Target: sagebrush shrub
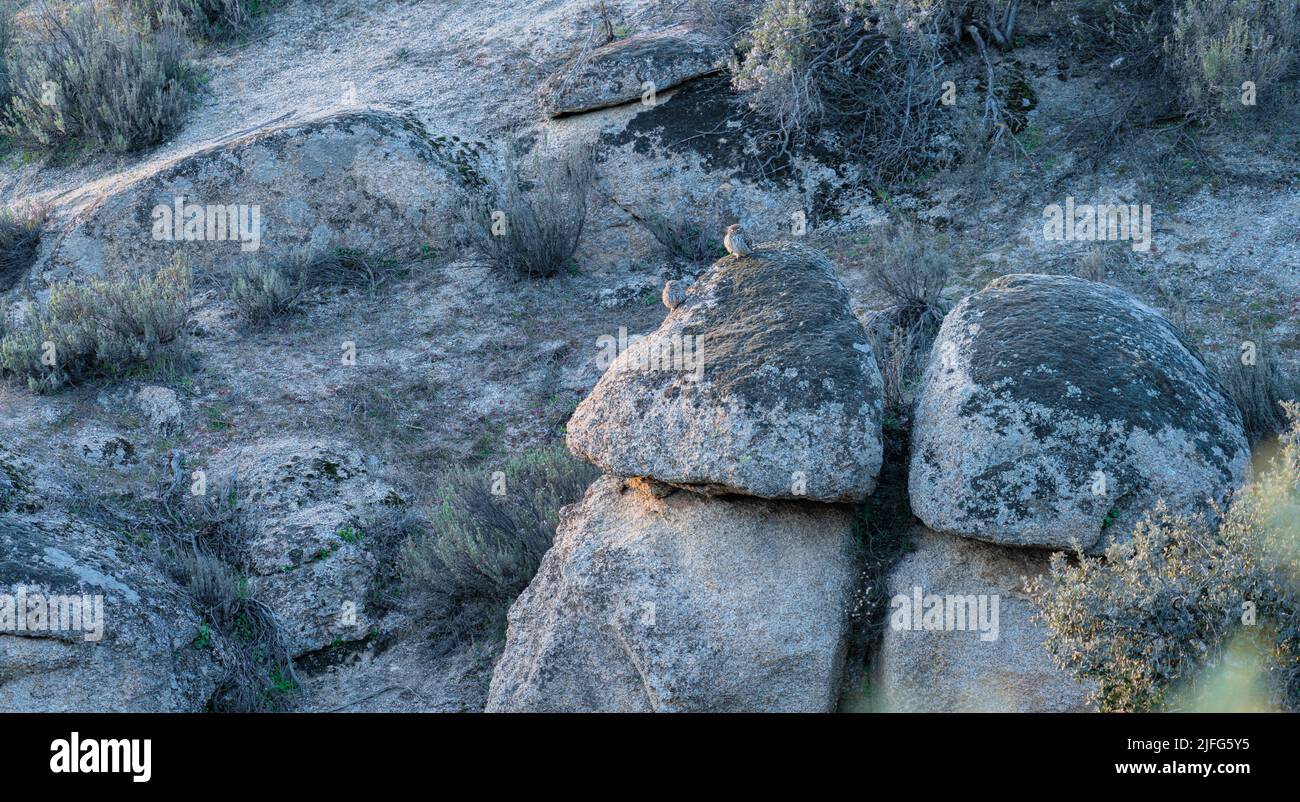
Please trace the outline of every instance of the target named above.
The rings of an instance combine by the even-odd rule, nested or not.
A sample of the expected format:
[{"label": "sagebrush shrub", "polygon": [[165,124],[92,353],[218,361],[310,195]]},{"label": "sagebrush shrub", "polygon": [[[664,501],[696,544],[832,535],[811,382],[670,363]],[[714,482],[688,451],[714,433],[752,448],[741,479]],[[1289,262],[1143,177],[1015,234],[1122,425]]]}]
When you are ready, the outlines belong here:
[{"label": "sagebrush shrub", "polygon": [[494,488],[490,470],[455,469],[444,477],[438,486],[437,507],[425,530],[412,536],[401,548],[398,565],[405,596],[433,619],[444,621],[451,630],[464,633],[486,623],[499,625],[507,608],[530,582],[554,536],[560,508],[579,499],[598,472],[590,465],[572,458],[563,448],[548,448],[516,457],[503,467],[504,485]]},{"label": "sagebrush shrub", "polygon": [[886,411],[893,416],[907,416],[914,390],[936,334],[951,305],[942,295],[954,265],[950,245],[942,235],[927,234],[914,222],[902,220],[876,230],[856,258],[862,262],[867,285],[887,304],[871,312],[865,321],[884,381]]},{"label": "sagebrush shrub", "polygon": [[524,174],[524,165],[512,146],[507,146],[501,156],[496,174],[490,178],[487,192],[465,197],[464,227],[471,244],[497,269],[509,275],[532,278],[553,276],[571,267],[587,218],[590,195],[595,182],[594,154],[588,149],[580,149],[555,157],[544,157],[538,152],[529,160],[527,179]]},{"label": "sagebrush shrub", "polygon": [[1199,122],[1210,123],[1229,113],[1250,109],[1243,103],[1244,83],[1252,82],[1258,95],[1266,95],[1277,81],[1289,71],[1295,60],[1297,39],[1300,35],[1300,6],[1293,0],[1188,0],[1175,10],[1171,32],[1164,42],[1165,69],[1179,89],[1180,111]]},{"label": "sagebrush shrub", "polygon": [[77,147],[118,152],[138,150],[161,142],[179,126],[190,106],[197,80],[183,35],[171,27],[152,33],[141,29],[129,13],[111,10],[97,3],[82,2],[62,12],[51,6],[43,6],[35,16],[35,37],[20,43],[9,60],[9,74],[12,96],[0,127],[0,133],[29,149],[44,150]]},{"label": "sagebrush shrub", "polygon": [[1291,422],[1270,469],[1237,494],[1217,528],[1202,517],[1179,516],[1160,507],[1139,524],[1130,542],[1112,545],[1104,557],[1080,557],[1076,564],[1060,552],[1052,557],[1049,573],[1031,583],[1031,593],[1049,630],[1046,646],[1058,664],[1076,677],[1097,683],[1092,700],[1104,711],[1144,711],[1176,707],[1179,699],[1194,697],[1244,633],[1264,642],[1261,682],[1273,707],[1300,710],[1300,483],[1300,405],[1289,403],[1286,410]]},{"label": "sagebrush shrub", "polygon": [[298,307],[301,296],[300,285],[279,269],[261,264],[242,265],[232,272],[227,294],[243,319],[256,326],[264,326],[275,320],[293,313]]},{"label": "sagebrush shrub", "polygon": [[116,377],[135,367],[155,370],[178,367],[186,357],[186,328],[190,311],[193,282],[189,268],[178,255],[172,264],[151,275],[90,280],[83,284],[68,282],[53,287],[47,307],[28,312],[21,325],[0,337],[0,374],[23,379],[34,392],[48,392],[97,376]]},{"label": "sagebrush shrub", "polygon": [[664,250],[674,258],[694,265],[710,263],[726,255],[723,245],[726,223],[723,216],[714,212],[700,218],[688,216],[663,214],[644,204],[642,210],[632,217],[639,225],[649,232]]}]

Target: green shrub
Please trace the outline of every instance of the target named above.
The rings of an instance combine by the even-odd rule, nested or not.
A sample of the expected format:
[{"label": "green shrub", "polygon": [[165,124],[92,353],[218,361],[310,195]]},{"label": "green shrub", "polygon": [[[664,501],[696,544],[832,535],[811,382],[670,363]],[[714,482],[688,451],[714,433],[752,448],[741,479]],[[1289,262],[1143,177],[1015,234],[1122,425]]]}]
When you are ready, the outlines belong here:
[{"label": "green shrub", "polygon": [[583,148],[551,159],[535,153],[528,166],[531,180],[524,177],[520,158],[512,146],[507,146],[500,159],[498,173],[490,178],[487,193],[465,198],[464,227],[471,244],[494,267],[507,275],[522,277],[549,277],[571,267],[587,218],[589,198],[595,179],[595,164],[592,152]]},{"label": "green shrub", "polygon": [[32,391],[47,392],[94,377],[117,377],[134,368],[161,370],[178,368],[186,357],[186,334],[192,291],[192,274],[179,255],[172,264],[153,275],[91,280],[82,285],[70,282],[53,287],[47,308],[29,312],[21,326],[0,338],[0,374],[25,379]]},{"label": "green shrub", "polygon": [[28,150],[54,150],[78,147],[117,152],[133,151],[157,144],[177,129],[189,108],[196,82],[182,34],[171,28],[151,34],[141,30],[131,15],[92,3],[78,3],[63,13],[51,6],[43,6],[35,16],[36,34],[32,40],[21,42],[10,59],[9,68],[12,98],[0,131]]},{"label": "green shrub", "polygon": [[1243,83],[1252,81],[1258,94],[1265,95],[1295,62],[1295,46],[1300,33],[1300,6],[1293,0],[1187,0],[1175,12],[1171,33],[1164,43],[1165,69],[1179,89],[1180,111],[1199,122],[1211,123],[1229,113],[1249,109],[1243,102]]},{"label": "green shrub", "polygon": [[35,260],[39,246],[42,230],[46,217],[46,210],[42,205],[22,210],[0,207],[0,294],[11,289],[25,274]]},{"label": "green shrub", "polygon": [[1300,710],[1300,404],[1286,404],[1291,423],[1272,468],[1239,493],[1216,528],[1202,518],[1187,518],[1159,508],[1139,525],[1130,543],[1112,545],[1103,558],[1082,557],[1074,564],[1061,552],[1052,557],[1050,572],[1032,583],[1031,591],[1049,631],[1046,646],[1058,664],[1079,678],[1097,683],[1093,701],[1104,711],[1138,711],[1181,708],[1190,700],[1204,699],[1217,675],[1238,656],[1234,647],[1244,642],[1260,644],[1258,682],[1270,707]]},{"label": "green shrub", "polygon": [[445,476],[438,489],[437,508],[424,531],[412,535],[402,547],[398,562],[404,595],[425,613],[456,633],[474,632],[485,623],[500,628],[507,608],[531,580],[554,536],[560,508],[579,499],[598,472],[590,465],[572,458],[560,447],[531,452],[508,462],[503,469],[504,483],[494,495],[493,478],[488,470],[456,469]]}]

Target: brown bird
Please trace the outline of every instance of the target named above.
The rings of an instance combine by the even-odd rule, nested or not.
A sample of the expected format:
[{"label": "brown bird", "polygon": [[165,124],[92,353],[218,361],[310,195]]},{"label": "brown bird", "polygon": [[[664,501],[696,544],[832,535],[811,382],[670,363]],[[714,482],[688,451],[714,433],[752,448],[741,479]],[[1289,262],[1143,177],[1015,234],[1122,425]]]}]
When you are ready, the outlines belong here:
[{"label": "brown bird", "polygon": [[738,224],[734,224],[727,227],[724,239],[724,246],[729,254],[739,257],[747,256],[752,253],[752,248],[746,235],[743,228]]},{"label": "brown bird", "polygon": [[661,299],[665,306],[670,310],[674,309],[684,302],[687,288],[693,282],[686,280],[671,280],[666,283],[662,292]]}]

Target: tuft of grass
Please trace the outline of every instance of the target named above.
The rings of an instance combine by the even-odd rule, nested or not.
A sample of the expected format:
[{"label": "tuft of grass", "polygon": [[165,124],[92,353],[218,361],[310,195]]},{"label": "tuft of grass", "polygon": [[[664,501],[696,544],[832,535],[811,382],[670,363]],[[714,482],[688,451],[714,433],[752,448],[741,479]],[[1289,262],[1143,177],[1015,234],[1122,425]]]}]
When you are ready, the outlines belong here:
[{"label": "tuft of grass", "polygon": [[94,377],[116,378],[138,369],[167,372],[185,363],[188,356],[186,327],[189,319],[193,281],[191,271],[178,254],[171,265],[152,275],[91,280],[84,284],[68,282],[53,287],[47,308],[29,312],[19,327],[0,336],[0,374],[24,380],[33,392],[50,392]]},{"label": "tuft of grass", "polygon": [[36,259],[47,211],[43,205],[20,210],[0,206],[0,293],[9,290],[21,280]]},{"label": "tuft of grass", "polygon": [[507,608],[531,580],[555,533],[561,507],[579,500],[598,472],[591,466],[572,457],[559,447],[530,452],[507,462],[496,478],[489,469],[456,469],[444,476],[437,489],[437,507],[424,529],[411,533],[400,549],[397,565],[405,600],[455,638],[472,636],[486,628],[501,635]]},{"label": "tuft of grass", "polygon": [[[526,166],[513,145],[507,145],[500,157],[498,172],[489,178],[486,192],[466,196],[463,227],[470,244],[496,269],[509,276],[530,278],[549,277],[575,267],[574,258],[586,221],[590,197],[596,178],[594,155],[590,149],[578,149],[554,158],[545,158],[536,152]],[[531,178],[524,178],[525,166]]]},{"label": "tuft of grass", "polygon": [[898,221],[875,233],[862,252],[863,268],[868,284],[887,305],[870,313],[866,322],[884,382],[886,412],[901,420],[909,419],[912,396],[932,343],[951,305],[942,295],[952,270],[952,253],[945,239],[928,236],[912,221]]},{"label": "tuft of grass", "polygon": [[158,144],[178,128],[192,104],[197,77],[190,61],[186,39],[171,27],[153,33],[143,30],[129,10],[113,10],[97,2],[79,2],[67,8],[42,5],[34,15],[34,36],[18,43],[8,63],[11,100],[0,123],[0,133],[24,148],[38,151],[101,150],[113,152],[135,151]]},{"label": "tuft of grass", "polygon": [[138,12],[154,29],[179,28],[199,38],[210,40],[222,40],[241,36],[251,31],[270,6],[270,0],[117,0],[118,6],[129,6]]},{"label": "tuft of grass", "polygon": [[1252,445],[1265,437],[1279,434],[1285,430],[1288,423],[1282,402],[1300,400],[1300,388],[1295,380],[1284,374],[1276,351],[1262,338],[1251,338],[1239,352],[1231,352],[1227,358],[1219,360],[1216,366],[1218,374],[1228,394],[1241,410],[1246,433]]}]

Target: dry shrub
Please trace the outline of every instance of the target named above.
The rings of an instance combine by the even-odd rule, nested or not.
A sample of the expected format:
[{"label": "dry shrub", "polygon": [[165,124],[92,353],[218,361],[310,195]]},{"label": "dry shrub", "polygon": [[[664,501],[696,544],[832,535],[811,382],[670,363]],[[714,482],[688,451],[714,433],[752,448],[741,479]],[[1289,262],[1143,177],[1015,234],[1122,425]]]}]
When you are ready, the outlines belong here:
[{"label": "dry shrub", "polygon": [[589,149],[578,149],[552,158],[536,151],[526,167],[513,145],[507,145],[501,154],[496,175],[489,177],[487,192],[465,197],[464,229],[472,246],[494,267],[509,276],[533,278],[553,276],[574,266],[573,258],[586,222],[589,201],[596,177],[594,155]]},{"label": "dry shrub", "polygon": [[1246,432],[1252,444],[1266,437],[1281,433],[1288,426],[1282,402],[1300,400],[1300,388],[1294,380],[1284,374],[1276,351],[1261,337],[1253,337],[1243,343],[1242,350],[1230,353],[1216,365],[1219,376],[1226,390],[1242,412]]},{"label": "dry shrub", "polygon": [[1188,0],[1175,11],[1171,33],[1164,41],[1165,69],[1179,89],[1180,111],[1201,123],[1212,123],[1231,113],[1249,110],[1243,103],[1243,84],[1252,82],[1258,95],[1266,96],[1295,63],[1297,41],[1300,37],[1300,6],[1293,0]]},{"label": "dry shrub", "polygon": [[933,341],[951,305],[942,294],[952,270],[951,246],[943,237],[927,236],[915,222],[901,221],[887,226],[872,236],[862,256],[868,284],[888,305],[871,312],[866,322],[885,385],[886,418],[891,421],[908,417],[912,396]]},{"label": "dry shrub", "polygon": [[0,207],[0,293],[9,290],[21,280],[36,259],[47,211],[44,206],[35,206],[24,209]]},{"label": "dry shrub", "polygon": [[767,0],[743,40],[744,58],[733,65],[733,82],[755,112],[770,124],[772,135],[783,149],[815,140],[862,165],[875,178],[906,178],[947,156],[938,138],[948,130],[952,117],[939,103],[943,82],[952,76],[944,70],[934,9],[905,2],[841,2],[837,0]]}]

